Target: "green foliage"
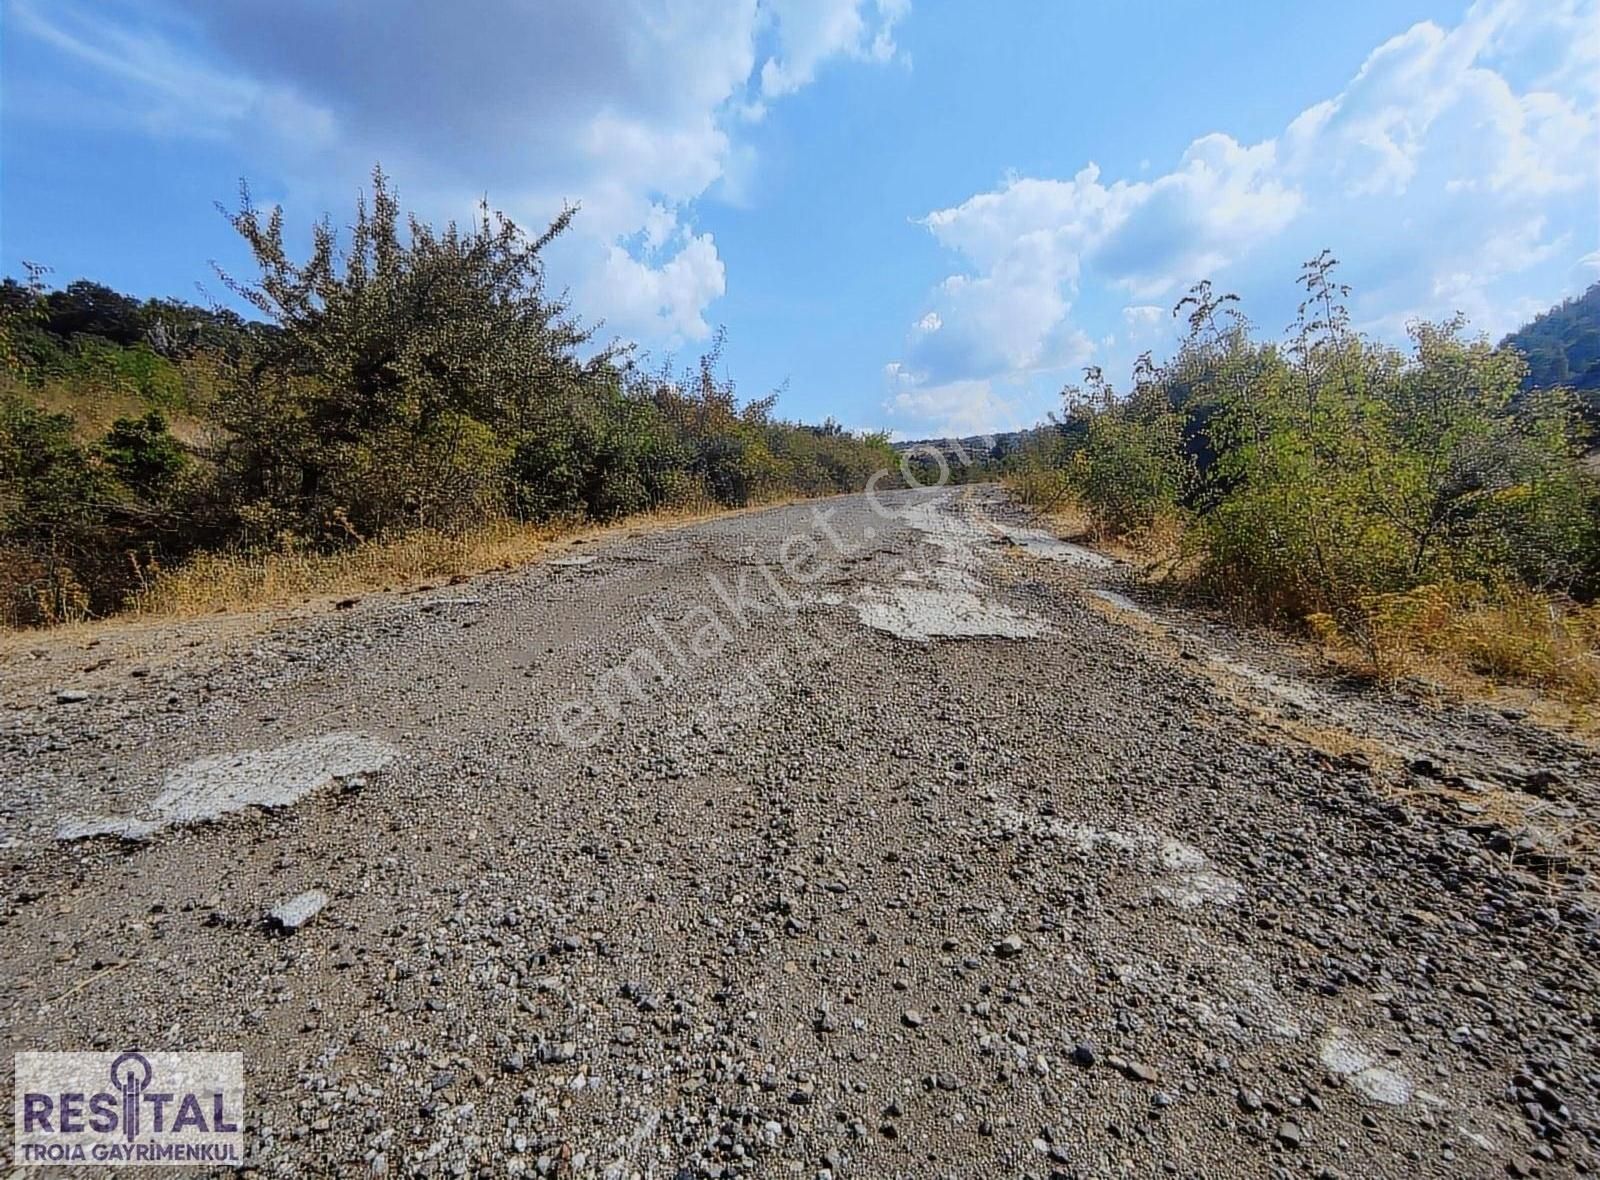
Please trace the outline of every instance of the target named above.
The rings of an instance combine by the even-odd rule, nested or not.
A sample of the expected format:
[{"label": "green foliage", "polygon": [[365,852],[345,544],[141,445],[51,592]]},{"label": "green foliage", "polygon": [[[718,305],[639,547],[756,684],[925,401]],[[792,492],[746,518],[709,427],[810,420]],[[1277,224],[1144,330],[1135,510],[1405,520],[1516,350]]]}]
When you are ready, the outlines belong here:
[{"label": "green foliage", "polygon": [[100,448],[109,470],[125,487],[146,498],[154,498],[166,493],[189,464],[189,456],[168,431],[165,419],[159,412],[151,411],[139,419],[118,418]]},{"label": "green foliage", "polygon": [[520,514],[535,518],[579,514],[605,521],[664,503],[675,490],[671,478],[687,465],[687,451],[669,431],[658,412],[646,401],[626,395],[617,383],[608,382],[564,407],[553,407],[521,433],[512,460],[511,473]]},{"label": "green foliage", "polygon": [[106,504],[117,495],[113,480],[92,461],[91,454],[77,443],[70,418],[41,411],[11,389],[0,389],[0,621],[37,618],[57,622],[82,617],[90,610],[91,596],[80,579],[85,568],[98,564],[100,528]]},{"label": "green foliage", "polygon": [[1576,406],[1566,390],[1524,392],[1525,363],[1518,352],[1465,336],[1463,321],[1415,325],[1409,350],[1390,349],[1362,338],[1350,326],[1333,258],[1324,252],[1301,273],[1306,295],[1291,334],[1281,345],[1259,344],[1229,298],[1201,283],[1176,309],[1188,316],[1190,332],[1178,355],[1159,368],[1142,359],[1132,396],[1119,400],[1093,371],[1087,391],[1068,390],[1069,417],[1077,429],[1053,460],[1103,531],[1136,531],[1167,511],[1186,511],[1203,581],[1224,597],[1293,617],[1325,617],[1348,635],[1369,633],[1373,602],[1426,585],[1519,585],[1583,596],[1600,591],[1600,491],[1581,461]]},{"label": "green foliage", "polygon": [[[1582,511],[1586,479],[1577,461],[1570,414],[1556,395],[1516,402],[1524,370],[1518,354],[1464,338],[1461,320],[1414,326],[1410,354],[1373,345],[1351,332],[1342,302],[1347,292],[1332,279],[1334,261],[1324,253],[1302,275],[1308,298],[1272,379],[1221,390],[1227,487],[1203,525],[1215,581],[1270,605],[1359,625],[1365,598],[1453,578],[1484,582],[1510,578],[1545,587],[1580,590],[1591,575],[1593,518]],[[1553,526],[1558,519],[1572,523],[1565,535]]]},{"label": "green foliage", "polygon": [[33,267],[26,285],[9,278],[0,283],[0,367],[31,386],[91,407],[110,399],[137,400],[155,409],[199,413],[211,395],[216,356],[237,353],[252,333],[235,313],[220,309],[206,309],[174,300],[133,300],[99,284],[81,280],[70,283],[64,291],[47,292],[42,285],[43,268]]},{"label": "green foliage", "polygon": [[150,405],[169,409],[182,408],[187,402],[183,378],[177,366],[142,343],[123,347],[95,337],[77,337],[72,342],[70,348],[62,351],[45,371],[86,391],[129,393]]},{"label": "green foliage", "polygon": [[1148,358],[1142,358],[1136,371],[1134,393],[1120,401],[1098,368],[1087,371],[1085,387],[1066,390],[1069,416],[1083,422],[1080,445],[1073,454],[1069,474],[1074,488],[1099,533],[1113,537],[1149,528],[1160,516],[1175,509],[1190,477],[1189,463],[1182,449],[1182,417],[1173,410]]},{"label": "green foliage", "polygon": [[403,236],[397,200],[380,170],[374,173],[371,204],[360,203],[348,248],[341,256],[329,221],[316,226],[310,259],[296,264],[286,253],[280,209],[262,218],[245,190],[232,222],[251,249],[261,275],[255,283],[228,282],[277,328],[258,342],[219,395],[219,418],[228,435],[224,462],[230,481],[266,504],[246,504],[257,516],[266,509],[297,535],[322,546],[410,527],[454,528],[506,505],[515,437],[610,359],[606,353],[586,367],[575,356],[588,335],[568,318],[563,304],[545,297],[539,252],[570,223],[571,210],[531,241],[513,222],[482,207],[476,222],[464,231],[452,223],[440,234],[412,218]]},{"label": "green foliage", "polygon": [[90,453],[76,442],[71,418],[41,411],[11,389],[0,393],[0,527],[9,540],[33,540],[51,536],[83,520],[107,494],[107,481],[91,461]]},{"label": "green foliage", "polygon": [[85,279],[74,281],[63,290],[47,291],[42,280],[48,269],[26,263],[30,276],[24,283],[10,277],[0,281],[0,320],[13,323],[23,319],[42,335],[64,343],[80,336],[125,349],[144,344],[165,357],[176,358],[203,348],[226,348],[250,331],[235,311],[219,308],[203,308],[174,299],[152,299],[141,302]]},{"label": "green foliage", "polygon": [[668,504],[743,504],[791,493],[815,494],[856,489],[896,459],[883,438],[776,421],[771,397],[743,404],[720,369],[722,338],[688,371],[645,373],[622,348],[597,348],[563,300],[546,296],[541,252],[572,220],[570,209],[534,238],[483,205],[472,225],[438,230],[400,215],[398,200],[380,170],[342,250],[328,219],[316,227],[305,263],[287,256],[280,213],[261,214],[244,191],[229,219],[250,248],[259,273],[254,281],[223,280],[263,316],[263,323],[170,300],[137,301],[88,281],[47,293],[39,268],[0,289],[0,623],[52,622],[112,611],[143,584],[145,570],[205,551],[279,549],[327,551],[422,530],[451,532],[504,518],[575,516],[604,520]]}]

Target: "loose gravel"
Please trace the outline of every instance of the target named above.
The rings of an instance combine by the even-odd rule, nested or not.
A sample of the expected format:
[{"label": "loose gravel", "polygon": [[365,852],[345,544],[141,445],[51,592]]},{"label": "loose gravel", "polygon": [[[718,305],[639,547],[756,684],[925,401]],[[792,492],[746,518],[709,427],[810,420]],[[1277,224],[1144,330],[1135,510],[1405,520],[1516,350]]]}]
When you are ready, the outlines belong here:
[{"label": "loose gravel", "polygon": [[[1149,600],[1121,567],[1051,548],[995,489],[882,496],[888,517],[857,496],[608,540],[543,564],[423,592],[374,594],[344,610],[115,628],[12,645],[0,652],[0,1016],[13,1049],[241,1050],[246,1057],[248,1174],[605,1177],[1458,1177],[1591,1175],[1600,1145],[1595,1003],[1600,921],[1588,860],[1600,760],[1588,746],[1493,709],[1352,689],[1241,633]],[[910,591],[945,595],[941,609],[879,618]]]}]

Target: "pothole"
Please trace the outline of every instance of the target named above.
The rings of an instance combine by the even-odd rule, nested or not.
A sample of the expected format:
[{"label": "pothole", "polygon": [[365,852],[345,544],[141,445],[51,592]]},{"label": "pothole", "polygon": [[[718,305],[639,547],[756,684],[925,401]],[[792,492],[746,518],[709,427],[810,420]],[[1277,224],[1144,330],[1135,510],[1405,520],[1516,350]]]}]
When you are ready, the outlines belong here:
[{"label": "pothole", "polygon": [[129,817],[71,817],[60,822],[56,838],[69,841],[109,835],[126,840],[146,840],[164,828],[204,823],[226,814],[257,807],[269,809],[288,807],[315,790],[383,769],[400,754],[396,747],[356,732],[338,732],[293,742],[276,748],[215,755],[194,761],[167,773],[161,792],[141,815]]},{"label": "pothole", "polygon": [[902,520],[923,535],[937,555],[931,566],[903,571],[891,587],[867,585],[859,589],[851,603],[863,625],[913,642],[927,642],[936,638],[978,638],[1031,639],[1044,634],[1048,627],[1040,617],[987,598],[977,574],[982,563],[976,546],[991,539],[987,531],[940,510],[937,500],[906,507],[900,514]]}]

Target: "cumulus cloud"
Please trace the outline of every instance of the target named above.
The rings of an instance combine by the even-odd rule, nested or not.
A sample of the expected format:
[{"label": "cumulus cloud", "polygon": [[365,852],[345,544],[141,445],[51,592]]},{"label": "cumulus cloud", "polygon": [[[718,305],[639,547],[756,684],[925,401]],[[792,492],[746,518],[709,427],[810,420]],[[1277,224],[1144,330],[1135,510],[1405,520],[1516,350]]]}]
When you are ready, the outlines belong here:
[{"label": "cumulus cloud", "polygon": [[921,221],[941,244],[970,263],[972,270],[947,277],[935,291],[929,313],[945,326],[936,336],[912,333],[906,365],[936,381],[1059,371],[1084,363],[1094,352],[1090,337],[1071,320],[1073,297],[1088,271],[1141,300],[1169,296],[1183,273],[1208,273],[1245,247],[1254,235],[1275,232],[1293,218],[1303,198],[1275,174],[1272,144],[1245,148],[1224,135],[1210,135],[1190,146],[1176,170],[1153,181],[1105,183],[1092,163],[1068,181],[1011,178],[998,190],[977,195],[958,206],[931,213]]},{"label": "cumulus cloud", "polygon": [[973,379],[927,384],[893,361],[883,369],[887,395],[882,407],[892,424],[892,435],[900,440],[922,437],[957,438],[1022,427],[1029,421],[1026,391],[1015,387],[1003,393],[1004,383],[988,379]]},{"label": "cumulus cloud", "polygon": [[909,0],[876,0],[870,14],[863,0],[766,0],[765,11],[777,29],[781,43],[780,51],[765,60],[759,73],[763,95],[773,98],[794,92],[810,83],[822,62],[840,55],[883,62],[892,60],[898,51],[892,35],[895,24],[909,12]]},{"label": "cumulus cloud", "polygon": [[604,265],[587,278],[589,297],[584,303],[604,302],[627,323],[660,323],[671,333],[686,339],[702,339],[711,331],[700,311],[725,292],[725,268],[710,234],[690,236],[679,250],[659,266],[637,259],[621,246],[610,246]]},{"label": "cumulus cloud", "polygon": [[1121,217],[1091,247],[1089,262],[1099,272],[1136,297],[1155,298],[1170,295],[1185,276],[1207,274],[1227,264],[1260,238],[1273,236],[1292,221],[1303,205],[1304,195],[1280,174],[1272,142],[1245,148],[1226,135],[1212,133],[1189,146],[1176,170],[1151,182],[1123,186],[1118,204]]},{"label": "cumulus cloud", "polygon": [[[1600,20],[1591,5],[1502,0],[1475,5],[1459,27],[1448,31],[1430,22],[1420,23],[1374,50],[1343,94],[1307,110],[1288,127],[1284,139],[1286,161],[1292,172],[1313,177],[1321,170],[1342,182],[1348,195],[1404,195],[1426,165],[1429,151],[1452,150],[1462,168],[1476,171],[1452,178],[1461,189],[1533,196],[1576,189],[1593,177],[1593,166],[1574,165],[1573,150],[1594,138],[1593,73],[1600,68],[1600,50],[1592,30]],[[1545,89],[1537,82],[1519,94],[1509,77],[1493,67],[1504,46],[1541,29],[1547,32],[1568,31],[1573,35],[1552,78],[1567,78],[1560,89]]]},{"label": "cumulus cloud", "polygon": [[737,129],[754,108],[804,87],[830,58],[880,60],[893,55],[892,28],[907,12],[900,0],[656,0],[490,0],[473,6],[328,4],[321,0],[278,0],[267,14],[254,0],[153,0],[143,6],[92,10],[78,0],[15,0],[12,29],[90,68],[98,90],[73,106],[87,110],[95,98],[105,119],[135,117],[150,132],[227,138],[253,147],[290,192],[292,205],[347,199],[353,164],[381,160],[401,186],[403,198],[432,217],[462,216],[481,194],[534,227],[575,201],[583,210],[554,261],[619,332],[645,338],[703,337],[706,307],[724,291],[724,267],[711,236],[693,232],[693,203],[711,191],[741,187],[751,165]]},{"label": "cumulus cloud", "polygon": [[936,241],[963,264],[932,291],[921,319],[940,322],[939,332],[909,331],[897,372],[923,390],[1068,372],[1088,358],[1111,363],[1162,340],[1162,314],[1190,283],[1210,277],[1246,294],[1287,290],[1298,262],[1328,245],[1343,253],[1363,326],[1397,336],[1409,318],[1466,312],[1491,333],[1513,326],[1525,303],[1496,292],[1501,281],[1557,257],[1575,262],[1592,244],[1597,159],[1600,154],[1600,17],[1593,0],[1492,0],[1475,5],[1454,29],[1423,22],[1376,48],[1342,92],[1289,119],[1280,135],[1249,145],[1221,132],[1201,136],[1164,175],[1107,180],[1092,162],[1068,179],[1016,177],[920,220]]}]

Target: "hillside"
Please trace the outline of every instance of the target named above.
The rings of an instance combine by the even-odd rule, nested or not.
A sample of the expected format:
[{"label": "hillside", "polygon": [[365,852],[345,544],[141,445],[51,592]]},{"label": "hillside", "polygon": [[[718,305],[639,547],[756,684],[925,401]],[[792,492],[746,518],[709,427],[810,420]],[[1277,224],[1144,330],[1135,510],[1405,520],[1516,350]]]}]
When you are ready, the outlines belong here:
[{"label": "hillside", "polygon": [[1582,295],[1565,300],[1509,335],[1502,342],[1502,347],[1514,347],[1525,355],[1530,366],[1523,388],[1532,389],[1565,386],[1577,392],[1587,418],[1600,427],[1600,283],[1595,283]]}]

